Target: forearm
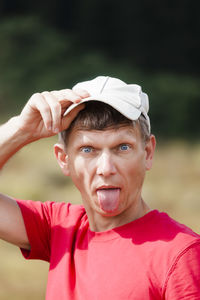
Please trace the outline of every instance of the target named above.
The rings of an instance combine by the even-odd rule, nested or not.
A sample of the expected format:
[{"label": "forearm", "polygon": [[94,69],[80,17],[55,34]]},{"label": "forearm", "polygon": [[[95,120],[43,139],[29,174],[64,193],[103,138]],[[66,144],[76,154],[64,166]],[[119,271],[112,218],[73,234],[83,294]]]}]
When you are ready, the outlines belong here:
[{"label": "forearm", "polygon": [[29,143],[29,139],[28,134],[22,133],[18,124],[18,117],[13,117],[6,123],[0,126],[0,169],[3,169],[2,168],[9,158],[25,145]]}]

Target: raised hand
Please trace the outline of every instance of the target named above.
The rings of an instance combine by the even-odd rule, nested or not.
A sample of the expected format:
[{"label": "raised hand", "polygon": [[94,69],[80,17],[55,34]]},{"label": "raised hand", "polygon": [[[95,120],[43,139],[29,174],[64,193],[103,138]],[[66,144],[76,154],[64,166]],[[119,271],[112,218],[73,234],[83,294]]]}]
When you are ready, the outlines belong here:
[{"label": "raised hand", "polygon": [[48,92],[38,93],[34,94],[29,100],[22,111],[20,115],[12,118],[6,123],[0,126],[0,170],[11,156],[24,146],[36,140],[55,135],[60,131],[67,129],[80,110],[84,108],[84,104],[79,105],[64,117],[65,110],[73,103],[79,103],[84,98],[90,96],[85,90],[75,90],[75,91],[64,89],[64,90]]},{"label": "raised hand", "polygon": [[68,89],[63,89],[63,90],[47,92],[37,93],[32,96],[27,103],[18,118],[18,124],[22,133],[24,133],[34,140],[46,137],[52,136],[63,130],[67,128],[72,121],[76,116],[80,110],[84,108],[84,105],[80,105],[75,109],[71,111],[68,115],[64,117],[63,115],[67,108],[73,103],[79,103],[81,99],[85,98],[89,96],[88,92],[81,90],[77,90],[73,91]]}]

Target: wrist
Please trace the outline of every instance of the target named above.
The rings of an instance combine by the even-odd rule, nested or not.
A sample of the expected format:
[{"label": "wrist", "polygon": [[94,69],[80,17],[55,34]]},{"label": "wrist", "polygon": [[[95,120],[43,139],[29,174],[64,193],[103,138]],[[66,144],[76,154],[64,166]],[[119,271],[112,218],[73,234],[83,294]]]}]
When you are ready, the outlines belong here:
[{"label": "wrist", "polygon": [[9,120],[4,124],[0,126],[0,135],[1,137],[0,142],[0,146],[3,152],[2,146],[5,150],[6,149],[9,151],[11,148],[14,153],[25,145],[29,143],[30,143],[30,134],[29,134],[25,132],[21,129],[19,120],[19,116],[15,116]]}]

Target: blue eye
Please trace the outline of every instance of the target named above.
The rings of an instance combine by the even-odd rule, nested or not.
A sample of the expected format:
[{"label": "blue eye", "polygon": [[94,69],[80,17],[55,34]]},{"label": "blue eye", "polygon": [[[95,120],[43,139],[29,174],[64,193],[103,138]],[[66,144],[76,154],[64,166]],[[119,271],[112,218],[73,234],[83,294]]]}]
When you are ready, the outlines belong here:
[{"label": "blue eye", "polygon": [[81,150],[82,152],[87,153],[93,152],[92,151],[92,147],[82,147]]},{"label": "blue eye", "polygon": [[129,150],[130,146],[129,148],[129,145],[125,144],[121,144],[123,145],[120,145],[120,150],[125,151]]}]

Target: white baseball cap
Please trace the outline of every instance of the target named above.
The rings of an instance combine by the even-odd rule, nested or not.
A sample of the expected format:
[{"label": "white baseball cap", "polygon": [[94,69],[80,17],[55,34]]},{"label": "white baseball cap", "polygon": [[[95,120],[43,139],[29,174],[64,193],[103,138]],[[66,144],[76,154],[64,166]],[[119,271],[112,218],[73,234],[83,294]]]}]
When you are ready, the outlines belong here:
[{"label": "white baseball cap", "polygon": [[80,82],[73,87],[73,90],[78,89],[83,89],[87,91],[91,96],[81,100],[81,102],[70,105],[64,114],[64,116],[66,115],[77,106],[84,102],[95,101],[99,101],[108,104],[130,120],[137,120],[142,113],[146,120],[148,125],[149,132],[150,134],[150,120],[148,114],[149,109],[149,105],[148,94],[144,93],[139,85],[135,84],[127,84],[119,79],[106,76],[99,76],[89,81]]}]

